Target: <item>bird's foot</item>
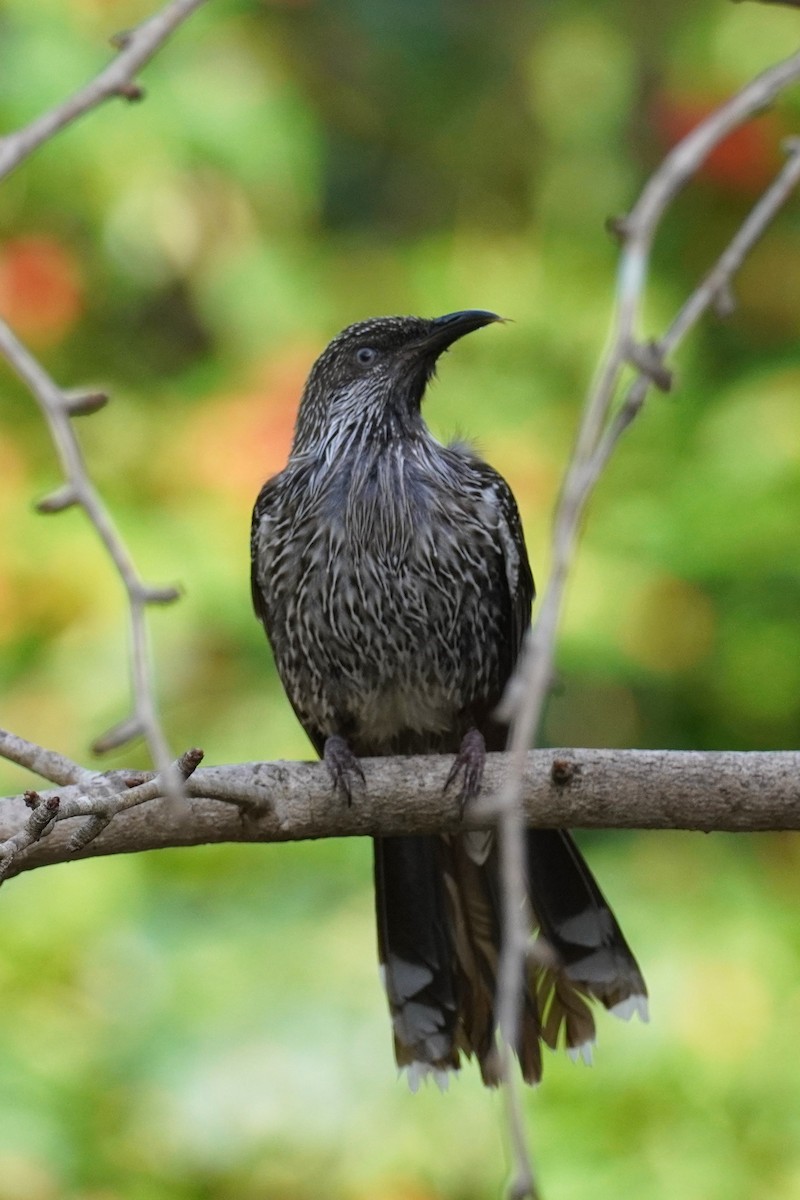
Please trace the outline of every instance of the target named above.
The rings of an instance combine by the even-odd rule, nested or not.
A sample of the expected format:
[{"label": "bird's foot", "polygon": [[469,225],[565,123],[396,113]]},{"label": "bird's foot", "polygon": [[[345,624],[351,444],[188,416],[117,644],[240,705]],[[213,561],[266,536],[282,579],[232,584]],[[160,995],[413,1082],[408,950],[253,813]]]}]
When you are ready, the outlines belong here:
[{"label": "bird's foot", "polygon": [[463,780],[459,797],[462,813],[469,802],[477,797],[480,791],[486,759],[486,749],[484,737],[478,730],[473,728],[467,732],[462,741],[460,748],[446,780],[443,791],[447,792],[462,772]]},{"label": "bird's foot", "polygon": [[358,759],[348,745],[344,738],[338,735],[330,735],[325,742],[323,752],[323,759],[330,774],[334,790],[345,798],[348,805],[352,804],[352,795],[353,781],[357,776],[364,784],[365,780],[363,769]]}]

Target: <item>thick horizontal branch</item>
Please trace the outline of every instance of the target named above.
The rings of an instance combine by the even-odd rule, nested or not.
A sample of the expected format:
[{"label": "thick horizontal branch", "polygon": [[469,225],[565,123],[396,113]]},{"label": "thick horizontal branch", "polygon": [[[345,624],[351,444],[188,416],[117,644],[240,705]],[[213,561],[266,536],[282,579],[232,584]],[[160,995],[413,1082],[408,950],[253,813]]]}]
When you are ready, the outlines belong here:
[{"label": "thick horizontal branch", "polygon": [[[451,761],[447,756],[364,760],[366,787],[357,789],[350,807],[332,792],[327,770],[318,763],[274,762],[199,768],[187,782],[188,799],[181,805],[157,799],[122,812],[86,847],[76,854],[69,845],[77,821],[59,821],[48,835],[16,857],[10,874],[71,859],[164,848],[226,842],[271,842],[347,836],[433,833],[491,823],[491,798],[498,793],[508,762],[506,754],[488,756],[483,799],[462,817],[456,797],[442,790]],[[800,829],[800,752],[749,753],[546,749],[528,753],[522,793],[526,823],[543,827],[673,829],[738,832]],[[22,797],[0,799],[0,840],[14,836],[31,816]],[[58,795],[64,804],[81,795],[81,784],[39,793],[42,800]]]}]

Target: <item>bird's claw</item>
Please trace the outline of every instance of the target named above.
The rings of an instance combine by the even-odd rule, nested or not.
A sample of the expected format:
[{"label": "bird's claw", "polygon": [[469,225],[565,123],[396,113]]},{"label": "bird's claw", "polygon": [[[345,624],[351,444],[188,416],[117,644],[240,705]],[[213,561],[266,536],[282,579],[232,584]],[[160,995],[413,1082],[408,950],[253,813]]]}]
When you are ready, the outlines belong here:
[{"label": "bird's claw", "polygon": [[338,735],[331,735],[325,741],[323,753],[323,759],[331,777],[334,791],[343,796],[349,806],[352,802],[352,791],[354,778],[359,777],[361,782],[365,784],[365,776],[359,760],[350,748],[344,738]]},{"label": "bird's claw", "polygon": [[480,792],[486,759],[486,748],[483,736],[476,728],[467,732],[462,741],[459,752],[454,761],[444,785],[443,791],[447,792],[463,772],[463,781],[459,796],[462,815],[468,803],[476,798]]}]

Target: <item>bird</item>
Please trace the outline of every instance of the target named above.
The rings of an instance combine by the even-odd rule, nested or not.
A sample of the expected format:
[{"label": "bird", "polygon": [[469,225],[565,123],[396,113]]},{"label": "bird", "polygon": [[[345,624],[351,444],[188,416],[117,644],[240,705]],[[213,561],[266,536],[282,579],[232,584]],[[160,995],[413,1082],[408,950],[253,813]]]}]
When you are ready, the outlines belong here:
[{"label": "bird", "polygon": [[[264,484],[254,506],[251,529],[251,584],[255,612],[265,629],[284,690],[314,749],[327,765],[337,799],[348,804],[364,781],[362,758],[435,754],[454,756],[445,787],[459,786],[462,806],[479,794],[487,751],[504,750],[507,732],[496,713],[530,626],[534,587],[518,508],[508,482],[466,442],[441,443],[423,420],[422,401],[442,355],[464,336],[503,319],[491,311],[469,309],[431,318],[396,316],[359,320],[334,337],[313,365],[302,393],[287,466]],[[476,1059],[485,1085],[501,1082],[496,1009],[496,977],[501,946],[500,883],[496,838],[487,830],[436,835],[379,837],[373,840],[378,952],[392,1023],[395,1060],[413,1090],[430,1077],[443,1089],[464,1060]],[[639,966],[588,866],[568,831],[537,828],[526,830],[527,895],[534,952],[527,963],[515,1051],[526,1083],[540,1081],[543,1043],[590,1062],[595,1030],[592,1000],[624,1019],[647,1016],[647,991]]]}]

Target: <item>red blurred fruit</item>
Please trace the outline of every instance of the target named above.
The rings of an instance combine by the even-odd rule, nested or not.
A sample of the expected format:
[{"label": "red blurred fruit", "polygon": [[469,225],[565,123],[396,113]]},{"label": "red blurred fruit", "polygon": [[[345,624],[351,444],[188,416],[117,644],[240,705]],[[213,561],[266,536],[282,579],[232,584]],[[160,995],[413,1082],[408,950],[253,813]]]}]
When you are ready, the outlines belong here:
[{"label": "red blurred fruit", "polygon": [[29,236],[10,240],[0,252],[0,314],[22,338],[40,346],[50,346],[61,340],[81,314],[83,307],[83,290],[78,265],[73,255],[54,239],[46,236]]},{"label": "red blurred fruit", "polygon": [[[757,195],[766,187],[782,164],[780,142],[787,132],[780,118],[773,112],[767,112],[751,120],[730,134],[712,151],[697,176],[723,190],[747,196]],[[653,113],[654,124],[667,146],[672,147],[701,122],[725,97],[683,91],[662,93],[656,100]]]}]

